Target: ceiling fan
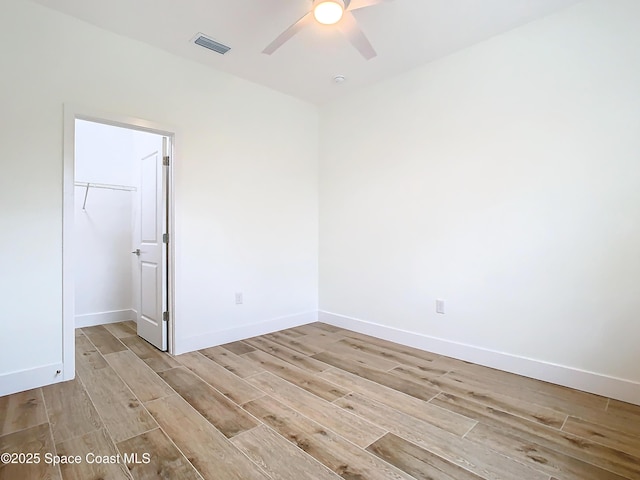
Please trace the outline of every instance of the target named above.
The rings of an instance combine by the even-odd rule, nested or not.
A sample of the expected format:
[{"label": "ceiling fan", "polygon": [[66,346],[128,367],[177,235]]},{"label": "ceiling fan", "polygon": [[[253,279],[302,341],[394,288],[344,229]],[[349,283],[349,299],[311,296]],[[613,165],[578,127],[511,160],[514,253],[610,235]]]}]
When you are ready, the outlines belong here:
[{"label": "ceiling fan", "polygon": [[376,52],[358,25],[356,19],[351,12],[360,9],[372,6],[393,0],[313,0],[312,9],[300,19],[281,34],[261,52],[270,55],[301,30],[315,21],[325,25],[335,25],[367,61],[376,56]]}]

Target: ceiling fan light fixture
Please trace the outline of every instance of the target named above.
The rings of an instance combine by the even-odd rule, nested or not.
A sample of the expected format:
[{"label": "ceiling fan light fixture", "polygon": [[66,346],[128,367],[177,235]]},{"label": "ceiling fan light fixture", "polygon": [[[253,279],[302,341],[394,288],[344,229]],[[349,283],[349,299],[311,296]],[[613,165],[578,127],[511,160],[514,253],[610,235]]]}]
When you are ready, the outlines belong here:
[{"label": "ceiling fan light fixture", "polygon": [[326,25],[333,25],[340,21],[343,15],[345,6],[343,0],[316,0],[314,3],[313,12],[315,19],[320,23]]}]

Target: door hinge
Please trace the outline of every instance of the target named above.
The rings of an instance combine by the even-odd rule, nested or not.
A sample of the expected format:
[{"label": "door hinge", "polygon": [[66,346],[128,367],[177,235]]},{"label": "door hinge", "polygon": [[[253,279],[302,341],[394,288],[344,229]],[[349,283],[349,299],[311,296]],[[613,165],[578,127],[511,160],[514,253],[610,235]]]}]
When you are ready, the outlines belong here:
[{"label": "door hinge", "polygon": [[167,311],[163,312],[162,318],[164,322],[168,322],[169,320],[169,313],[170,312]]},{"label": "door hinge", "polygon": [[170,164],[170,156],[164,156],[163,159],[163,166],[169,166]]},{"label": "door hinge", "polygon": [[168,233],[164,233],[163,236],[163,243],[168,244],[169,242],[169,235]]}]

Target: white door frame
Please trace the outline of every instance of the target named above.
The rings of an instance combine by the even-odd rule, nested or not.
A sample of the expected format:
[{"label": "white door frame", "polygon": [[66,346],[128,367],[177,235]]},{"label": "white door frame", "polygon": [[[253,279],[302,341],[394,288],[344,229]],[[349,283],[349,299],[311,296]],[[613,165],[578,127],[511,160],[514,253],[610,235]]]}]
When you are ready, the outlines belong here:
[{"label": "white door frame", "polygon": [[75,123],[77,119],[152,133],[168,137],[171,144],[171,164],[168,171],[168,223],[169,243],[167,265],[168,292],[167,299],[170,318],[168,329],[168,352],[173,354],[175,346],[175,270],[174,191],[173,176],[176,146],[176,129],[170,126],[123,115],[116,114],[82,106],[64,103],[63,181],[62,291],[63,347],[63,381],[75,378],[75,314],[74,247],[75,159]]}]

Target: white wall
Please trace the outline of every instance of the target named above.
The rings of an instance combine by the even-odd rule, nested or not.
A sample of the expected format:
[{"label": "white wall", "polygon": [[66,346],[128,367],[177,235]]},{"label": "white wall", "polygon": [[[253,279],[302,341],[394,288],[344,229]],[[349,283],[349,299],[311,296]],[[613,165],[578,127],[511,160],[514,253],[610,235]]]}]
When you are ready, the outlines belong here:
[{"label": "white wall", "polygon": [[[531,374],[552,376],[553,364],[570,367],[565,383],[581,383],[570,376],[588,372],[579,387],[600,390],[620,388],[619,395],[640,404],[640,321],[640,133],[640,2],[632,0],[599,0],[586,2],[330,104],[321,110],[320,231],[320,309],[337,314],[325,319],[449,352]],[[436,298],[446,299],[446,315],[435,314]]]},{"label": "white wall", "polygon": [[[61,362],[62,255],[62,176],[63,102],[68,102],[176,126],[175,190],[176,244],[176,348],[181,351],[294,322],[301,323],[314,319],[317,308],[317,110],[311,105],[102,30],[24,0],[4,0],[0,5],[0,57],[3,63],[0,78],[0,141],[3,146],[0,199],[3,234],[0,238],[0,284],[3,332],[0,341],[0,395],[16,386],[16,372],[50,371]],[[234,306],[235,291],[243,291],[246,304]]]}]

